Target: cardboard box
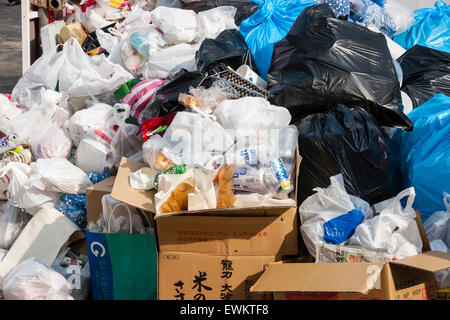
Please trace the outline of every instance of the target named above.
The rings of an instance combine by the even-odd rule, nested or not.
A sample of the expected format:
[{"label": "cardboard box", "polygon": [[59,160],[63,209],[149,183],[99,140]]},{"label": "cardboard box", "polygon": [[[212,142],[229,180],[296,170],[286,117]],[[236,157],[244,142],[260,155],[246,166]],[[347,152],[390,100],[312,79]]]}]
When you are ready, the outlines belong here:
[{"label": "cardboard box", "polygon": [[243,216],[205,216],[191,215],[173,216],[156,220],[160,253],[168,251],[240,256],[271,256],[298,255],[297,208],[286,209],[278,216],[247,217]]},{"label": "cardboard box", "polygon": [[87,213],[87,221],[96,223],[103,212],[102,208],[102,204],[101,200],[104,195],[111,193],[113,188],[116,177],[112,176],[96,184],[91,186],[86,189]]},{"label": "cardboard box", "polygon": [[[156,190],[138,190],[131,187],[129,180],[130,174],[144,167],[148,167],[146,164],[123,157],[120,163],[116,178],[111,194],[112,198],[128,204],[135,207],[152,213],[156,213],[154,197]],[[156,219],[165,218],[172,216],[189,214],[193,215],[198,214],[204,215],[239,216],[262,216],[267,215],[278,216],[285,211],[279,209],[289,209],[297,206],[260,207],[244,208],[210,209],[194,211],[184,211],[157,216]],[[297,161],[296,166],[297,178],[301,160],[301,157],[297,154]],[[296,178],[295,184],[294,199],[297,199],[297,187],[298,183]]]},{"label": "cardboard box", "polygon": [[424,300],[436,298],[436,291],[435,272],[450,268],[450,254],[441,252],[428,252],[423,254],[385,263],[277,263],[269,265],[250,291],[256,293],[272,293],[275,300],[362,300]]},{"label": "cardboard box", "polygon": [[254,256],[250,257],[240,256],[228,256],[171,252],[159,253],[158,264],[158,300],[194,300],[198,299],[213,300],[238,300],[267,299],[271,296],[267,294],[258,294],[254,295],[249,292],[250,288],[259,277],[265,265],[276,261],[276,258],[272,256]]}]

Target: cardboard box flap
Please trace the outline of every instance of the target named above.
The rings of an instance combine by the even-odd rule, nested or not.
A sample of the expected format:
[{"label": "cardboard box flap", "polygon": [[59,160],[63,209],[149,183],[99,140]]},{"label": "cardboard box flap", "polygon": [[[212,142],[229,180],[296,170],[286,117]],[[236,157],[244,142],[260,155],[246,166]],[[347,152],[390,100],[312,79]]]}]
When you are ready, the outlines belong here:
[{"label": "cardboard box flap", "polygon": [[425,253],[391,262],[392,263],[410,267],[427,271],[432,272],[436,272],[450,268],[450,253],[441,252],[437,251],[430,251]]},{"label": "cardboard box flap", "polygon": [[123,157],[120,163],[113,189],[110,196],[115,199],[145,211],[155,212],[154,196],[155,192],[154,190],[147,191],[143,190],[137,190],[132,188],[129,182],[129,176],[134,172],[144,167],[148,167],[146,164]]},{"label": "cardboard box flap", "polygon": [[271,264],[252,287],[250,292],[344,292],[361,293],[366,294],[373,288],[380,275],[385,263],[301,263]]},{"label": "cardboard box flap", "polygon": [[97,191],[106,192],[110,193],[111,192],[115,182],[115,176],[111,176],[101,181],[96,184],[90,186],[85,190],[88,191]]}]

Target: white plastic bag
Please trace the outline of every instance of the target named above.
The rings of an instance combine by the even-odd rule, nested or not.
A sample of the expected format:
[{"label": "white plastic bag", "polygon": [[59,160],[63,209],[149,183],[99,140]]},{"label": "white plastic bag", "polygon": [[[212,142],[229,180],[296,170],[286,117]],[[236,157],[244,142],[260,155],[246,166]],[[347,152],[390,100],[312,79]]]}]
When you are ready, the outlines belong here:
[{"label": "white plastic bag", "polygon": [[94,105],[89,108],[81,110],[73,114],[69,120],[67,124],[68,129],[74,145],[78,146],[82,138],[91,130],[99,130],[103,132],[108,131],[110,125],[109,121],[113,115],[113,107],[109,105],[103,103],[99,103]]},{"label": "white plastic bag", "polygon": [[291,120],[291,116],[289,112],[286,108],[272,105],[265,99],[260,97],[246,97],[236,100],[226,100],[219,104],[215,110],[214,115],[217,117],[217,121],[226,129],[240,129],[244,130],[251,129],[280,129],[288,126]]},{"label": "white plastic bag", "polygon": [[80,192],[84,192],[86,188],[93,184],[87,175],[87,174],[66,159],[62,158],[57,158],[53,159],[39,159],[31,164],[30,184],[41,190],[45,190],[59,192],[63,192],[71,194],[76,194]]},{"label": "white plastic bag", "polygon": [[128,104],[116,104],[113,109],[112,116],[112,126],[116,128],[112,136],[110,144],[110,155],[106,158],[109,162],[109,166],[118,166],[122,157],[128,157],[136,153],[140,149],[142,144],[137,135],[139,128],[138,126],[131,124],[125,122],[129,118],[130,112],[129,114],[130,108]]},{"label": "white plastic bag", "polygon": [[28,221],[30,220],[31,216],[18,210],[8,202],[5,202],[0,209],[0,249],[4,249],[9,250],[12,245],[19,235],[22,230],[25,226]]},{"label": "white plastic bag", "polygon": [[342,175],[340,174],[335,176],[330,177],[330,186],[326,188],[317,188],[313,189],[316,193],[307,198],[300,206],[299,211],[301,222],[301,226],[300,230],[306,246],[310,254],[314,257],[316,256],[316,245],[325,242],[324,237],[325,232],[324,228],[324,224],[332,219],[340,217],[356,209],[363,213],[365,219],[370,218],[372,213],[368,203],[356,197],[350,195],[346,192]]},{"label": "white plastic bag", "polygon": [[99,225],[104,233],[146,233],[146,229],[140,215],[136,212],[136,208],[129,206],[126,204],[112,198],[110,194],[102,196],[102,202],[103,214],[100,220]]},{"label": "white plastic bag", "polygon": [[57,128],[50,128],[39,140],[36,144],[32,146],[33,155],[35,159],[39,159],[44,158],[44,159],[55,158],[64,158],[68,159],[70,155],[72,144],[71,140],[68,134],[63,129]]},{"label": "white plastic bag", "polygon": [[156,79],[165,79],[178,72],[182,69],[186,69],[188,71],[192,71],[196,70],[195,55],[200,46],[183,43],[166,48],[162,49],[150,56],[149,60],[142,69],[142,73],[145,80]]},{"label": "white plastic bag", "polygon": [[[379,215],[365,221],[357,227],[354,234],[350,239],[349,244],[362,246],[369,249],[385,249],[392,254],[395,258],[400,259],[419,254],[422,252],[422,242],[416,221],[416,213],[412,206],[414,202],[415,194],[414,188],[408,188],[399,193],[396,197],[388,201],[387,207],[382,210]],[[408,197],[406,206],[403,210],[400,200],[405,197]]]},{"label": "white plastic bag", "polygon": [[13,206],[24,209],[29,213],[33,215],[42,208],[54,208],[59,198],[58,193],[50,191],[44,191],[32,186],[30,183],[29,175],[31,174],[31,167],[27,164],[12,162],[0,169],[0,178],[8,176],[9,185],[8,185],[6,194],[8,200]]},{"label": "white plastic bag", "polygon": [[69,39],[64,45],[63,51],[66,56],[65,61],[59,73],[58,79],[59,81],[59,88],[61,92],[65,92],[70,97],[86,97],[99,95],[116,90],[122,85],[134,77],[122,67],[120,65],[111,63],[104,55],[99,55],[91,57],[84,53],[79,43],[74,39]]},{"label": "white plastic bag", "polygon": [[2,292],[5,300],[74,300],[70,295],[71,290],[69,288],[66,279],[60,274],[44,265],[35,258],[31,258],[17,265],[9,271],[4,280],[2,286]]},{"label": "white plastic bag", "polygon": [[[163,142],[161,142],[161,138],[156,135],[151,136],[144,144],[143,157],[151,166],[151,162],[146,154],[148,152],[152,152],[152,149],[157,149],[163,152],[166,157],[175,164],[183,164],[192,165],[197,164],[209,170],[217,169],[214,160],[223,157],[224,152],[230,148],[234,143],[233,138],[216,122],[195,113],[185,112],[178,112],[162,138]],[[161,146],[165,147],[161,150]]]},{"label": "white plastic bag", "polygon": [[194,43],[199,34],[200,26],[197,14],[193,11],[161,6],[154,9],[151,13],[152,19],[152,23],[162,30],[169,43],[173,45],[184,43]]},{"label": "white plastic bag", "polygon": [[200,31],[202,39],[208,38],[215,39],[219,34],[225,30],[230,29],[238,29],[235,23],[234,19],[237,9],[232,6],[221,6],[209,10],[203,11],[198,13],[198,18],[200,25]]},{"label": "white plastic bag", "polygon": [[38,92],[43,88],[55,90],[58,79],[58,74],[65,60],[65,52],[51,52],[49,53],[45,53],[29,67],[22,77],[19,80],[13,90],[11,97],[13,102],[19,105],[22,105],[28,107],[32,105]]},{"label": "white plastic bag", "polygon": [[444,196],[443,201],[447,211],[440,211],[433,214],[425,221],[424,226],[427,236],[430,242],[437,240],[441,240],[450,248],[450,194],[444,192],[443,194]]},{"label": "white plastic bag", "polygon": [[83,171],[87,173],[92,172],[99,172],[103,170],[107,165],[107,156],[109,152],[109,147],[104,144],[100,142],[96,139],[88,135],[83,138],[79,144],[75,156],[76,162],[76,166],[83,170]]}]

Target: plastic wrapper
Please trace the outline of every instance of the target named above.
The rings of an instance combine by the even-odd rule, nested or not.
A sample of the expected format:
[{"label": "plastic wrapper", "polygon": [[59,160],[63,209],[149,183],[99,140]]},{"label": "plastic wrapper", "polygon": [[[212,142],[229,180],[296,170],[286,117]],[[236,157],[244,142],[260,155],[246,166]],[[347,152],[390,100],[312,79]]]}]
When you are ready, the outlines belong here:
[{"label": "plastic wrapper", "polygon": [[72,144],[71,140],[66,132],[62,129],[57,128],[53,128],[48,130],[46,134],[41,138],[37,144],[32,147],[32,151],[35,158],[38,159],[42,158],[46,159],[51,158],[64,158],[68,159],[70,155]]},{"label": "plastic wrapper", "polygon": [[183,9],[195,11],[197,13],[208,10],[218,7],[227,6],[232,6],[237,9],[235,17],[234,17],[236,25],[240,25],[241,22],[256,12],[258,8],[258,5],[250,0],[207,0],[203,1],[184,1]]},{"label": "plastic wrapper", "polygon": [[295,120],[314,113],[325,112],[340,103],[348,105],[359,105],[375,116],[380,125],[410,129],[412,125],[408,118],[400,109],[400,88],[394,64],[384,36],[380,33],[375,33],[363,27],[336,18],[328,5],[321,4],[306,8],[299,17],[285,38],[276,44],[268,78],[269,91],[275,96],[272,103],[288,108]]},{"label": "plastic wrapper", "polygon": [[4,278],[2,285],[2,292],[5,300],[74,300],[70,294],[71,290],[68,287],[66,279],[60,274],[44,265],[35,258],[31,258],[20,263],[11,269]]},{"label": "plastic wrapper", "polygon": [[0,215],[0,249],[9,250],[25,226],[31,218],[31,216],[25,212],[19,209],[14,207],[7,202],[2,205]]},{"label": "plastic wrapper", "polygon": [[[415,219],[416,213],[412,206],[415,195],[414,188],[409,188],[399,193],[395,198],[388,200],[389,204],[375,217],[366,220],[357,227],[354,234],[349,241],[349,245],[357,245],[369,249],[384,249],[393,255],[394,258],[399,259],[420,254],[423,246],[418,227]],[[406,205],[404,209],[400,201],[407,196]]]},{"label": "plastic wrapper", "polygon": [[87,36],[87,34],[83,27],[80,23],[74,22],[73,23],[63,26],[59,34],[59,40],[63,43],[64,43],[71,38],[75,38],[79,43],[81,45],[82,45]]},{"label": "plastic wrapper", "polygon": [[364,110],[358,107],[349,108],[339,104],[336,109],[327,113],[311,115],[296,125],[299,131],[299,149],[302,160],[300,167],[298,198],[299,203],[303,202],[306,198],[312,194],[312,190],[317,187],[323,188],[329,186],[329,177],[342,173],[347,192],[364,200],[371,204],[382,201],[391,197],[391,185],[388,172],[390,155],[387,143],[389,138],[382,132],[374,118]]},{"label": "plastic wrapper", "polygon": [[417,45],[410,49],[398,59],[403,71],[403,81],[402,90],[406,92],[412,100],[414,107],[418,107],[439,93],[443,93],[450,97],[450,53],[445,52]]},{"label": "plastic wrapper", "polygon": [[414,20],[406,31],[394,37],[394,40],[406,49],[412,48],[415,44],[450,53],[450,33],[448,27],[450,24],[450,4],[446,3],[443,1],[436,1],[435,8],[423,8],[419,9],[414,12]]},{"label": "plastic wrapper", "polygon": [[230,29],[234,29],[238,30],[238,28],[235,24],[234,18],[236,14],[236,8],[232,6],[223,6],[215,8],[209,10],[198,13],[198,18],[200,26],[201,33],[199,42],[205,39],[214,39],[218,36],[225,30]]},{"label": "plastic wrapper", "polygon": [[393,260],[393,255],[386,250],[383,249],[379,250],[370,250],[363,247],[355,246],[333,245],[323,243],[319,243],[316,247],[316,256],[315,263],[329,263],[362,262],[388,262]]},{"label": "plastic wrapper", "polygon": [[408,115],[414,124],[414,129],[410,132],[396,132],[392,139],[392,149],[396,151],[395,156],[392,160],[395,168],[394,172],[401,175],[395,176],[391,180],[400,182],[400,188],[414,187],[416,195],[413,207],[421,213],[422,220],[426,222],[427,217],[435,212],[447,210],[442,201],[442,195],[444,191],[450,193],[448,179],[444,178],[450,176],[450,165],[448,160],[450,156],[449,140],[450,128],[450,97],[443,94],[439,94],[412,111]]},{"label": "plastic wrapper", "polygon": [[267,74],[273,54],[274,45],[286,36],[299,15],[303,10],[309,6],[317,4],[317,2],[312,0],[294,0],[290,1],[278,0],[257,0],[253,1],[259,6],[257,12],[245,20],[240,25],[240,33],[242,34],[255,62],[257,68],[252,70],[257,70],[260,76],[265,80],[267,79]]},{"label": "plastic wrapper", "polygon": [[302,202],[299,209],[301,224],[300,230],[307,249],[312,256],[316,258],[316,245],[320,243],[337,244],[346,244],[359,224],[366,219],[371,218],[372,212],[368,203],[356,197],[351,196],[346,192],[341,174],[330,178],[331,184],[325,188],[315,188],[316,193],[312,195]]}]

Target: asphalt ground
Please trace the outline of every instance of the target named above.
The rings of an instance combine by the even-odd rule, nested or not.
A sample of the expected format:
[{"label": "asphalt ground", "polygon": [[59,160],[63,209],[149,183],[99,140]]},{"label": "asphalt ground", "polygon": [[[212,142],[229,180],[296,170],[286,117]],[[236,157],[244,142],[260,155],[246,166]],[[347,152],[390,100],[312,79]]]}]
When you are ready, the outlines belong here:
[{"label": "asphalt ground", "polygon": [[21,9],[20,5],[12,6],[13,7],[6,6],[8,0],[0,0],[0,93],[11,93],[15,85],[22,74],[22,55],[21,32]]}]

